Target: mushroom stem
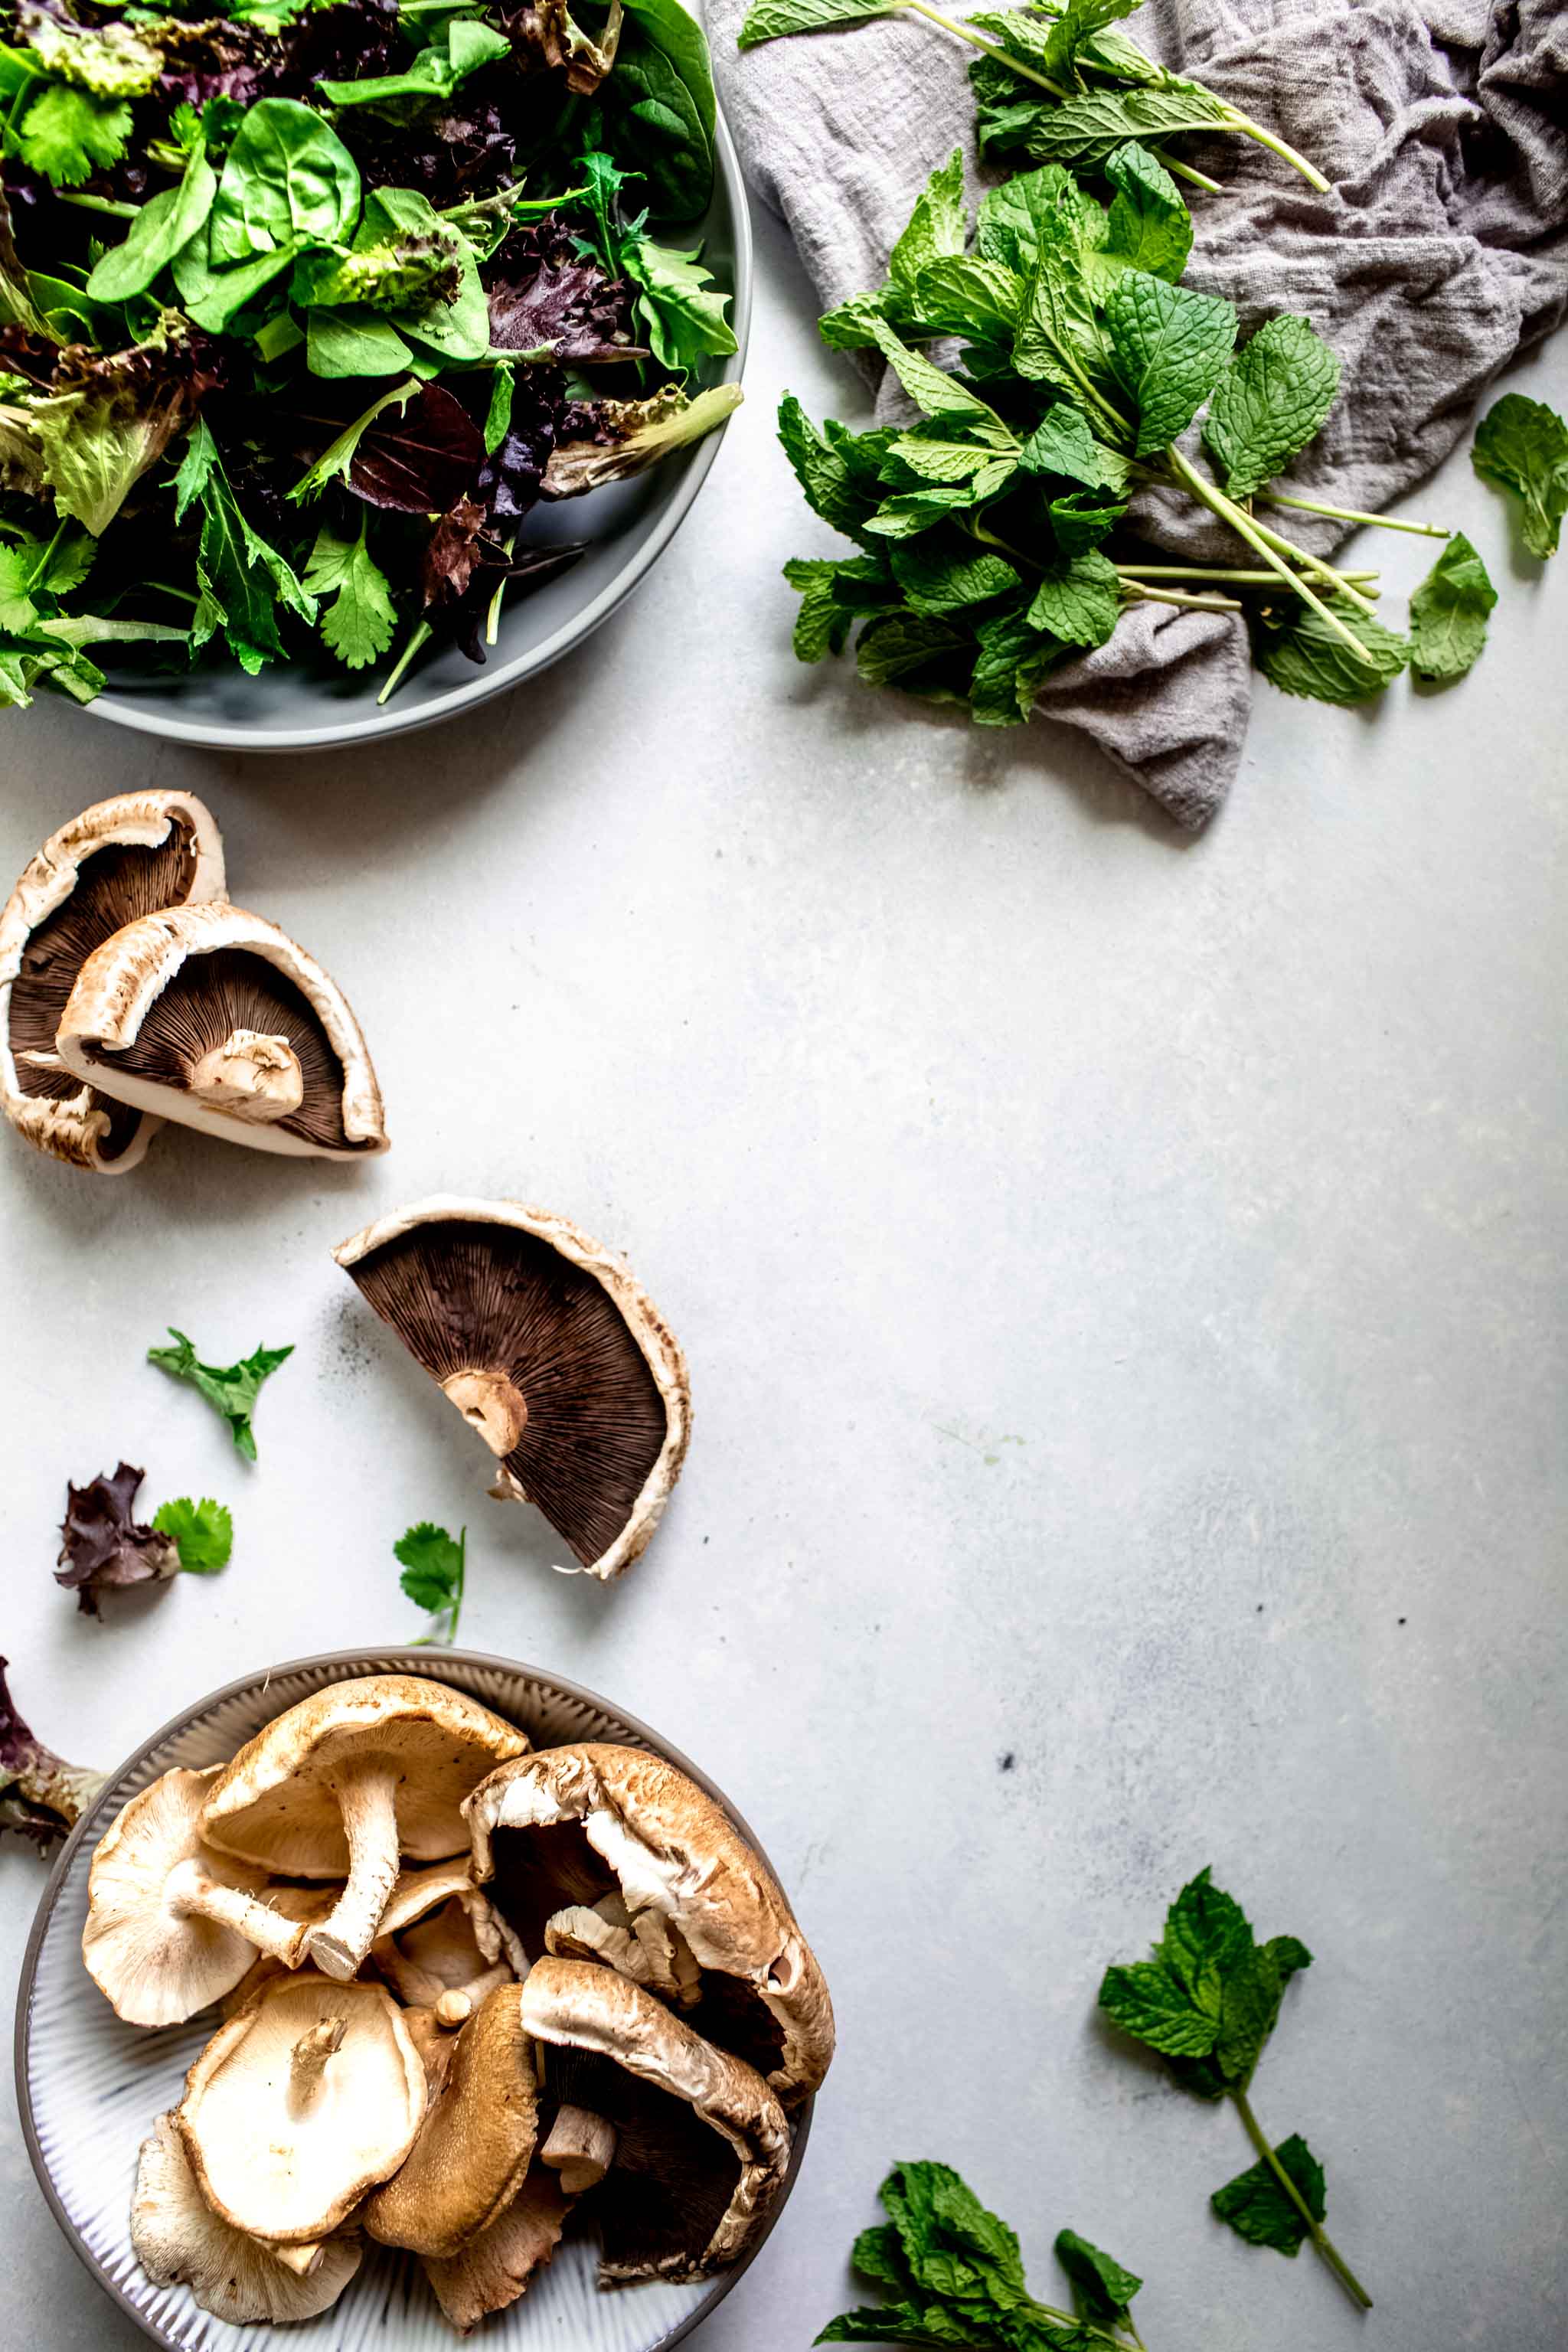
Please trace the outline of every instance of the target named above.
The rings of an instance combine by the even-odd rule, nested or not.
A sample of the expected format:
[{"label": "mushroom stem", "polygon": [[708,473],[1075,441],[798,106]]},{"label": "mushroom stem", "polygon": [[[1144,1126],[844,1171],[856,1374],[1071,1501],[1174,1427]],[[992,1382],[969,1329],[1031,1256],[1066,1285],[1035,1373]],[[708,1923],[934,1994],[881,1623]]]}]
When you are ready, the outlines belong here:
[{"label": "mushroom stem", "polygon": [[341,2048],[346,2029],[346,2019],[340,2015],[324,2018],[300,2036],[293,2048],[290,2064],[290,2100],[296,2108],[307,2107],[321,2088],[328,2060]]},{"label": "mushroom stem", "polygon": [[289,1038],[237,1027],[219,1045],[203,1053],[191,1070],[187,1090],[194,1098],[241,1120],[266,1124],[299,1112],[304,1098],[302,1068]]},{"label": "mushroom stem", "polygon": [[437,2022],[443,2027],[451,2029],[462,2026],[473,2013],[475,2003],[471,1996],[466,1991],[448,1990],[442,1993],[435,2004],[435,2013]]},{"label": "mushroom stem", "polygon": [[541,2162],[557,2171],[563,2191],[571,2197],[599,2185],[614,2161],[617,2142],[616,2131],[609,2122],[590,2111],[566,2104],[561,2107],[540,2155]]},{"label": "mushroom stem", "polygon": [[307,1925],[288,1920],[258,1897],[210,1877],[194,1859],[180,1865],[168,1879],[167,1898],[178,1916],[199,1916],[237,1933],[262,1952],[290,1969],[299,1966],[309,1932]]},{"label": "mushroom stem", "polygon": [[509,1377],[495,1368],[464,1370],[441,1381],[443,1392],[481,1436],[493,1454],[502,1458],[513,1451],[521,1441],[529,1416],[526,1401]]},{"label": "mushroom stem", "polygon": [[268,2250],[275,2259],[295,2276],[302,2279],[313,2276],[322,2267],[326,2253],[326,2242],[315,2242],[289,2246],[272,2246]]},{"label": "mushroom stem", "polygon": [[388,1765],[371,1762],[342,1781],[337,1791],[350,1857],[350,1869],[343,1893],[328,1919],[309,1931],[306,1951],[322,1973],[342,1981],[353,1978],[370,1948],[398,1874],[399,1833],[395,1807],[396,1775]]}]

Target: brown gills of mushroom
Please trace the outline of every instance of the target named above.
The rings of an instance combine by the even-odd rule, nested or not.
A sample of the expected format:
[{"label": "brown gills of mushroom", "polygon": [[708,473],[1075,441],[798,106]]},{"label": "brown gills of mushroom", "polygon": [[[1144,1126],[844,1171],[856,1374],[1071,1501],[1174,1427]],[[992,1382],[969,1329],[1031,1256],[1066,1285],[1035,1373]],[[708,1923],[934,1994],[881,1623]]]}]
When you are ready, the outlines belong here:
[{"label": "brown gills of mushroom", "polygon": [[552,2117],[563,2107],[580,2108],[603,2120],[616,2135],[613,2163],[602,2183],[592,2191],[591,2212],[602,2236],[607,2270],[679,2268],[699,2265],[731,2206],[741,2175],[741,2162],[731,2143],[700,2118],[685,2100],[635,2075],[611,2059],[571,2047],[540,2044],[546,2095]]},{"label": "brown gills of mushroom", "polygon": [[[232,1092],[247,1094],[253,1108],[237,1115],[259,1118],[315,1145],[343,1150],[355,1148],[342,1121],[342,1067],[320,1018],[293,981],[260,956],[241,949],[228,948],[189,956],[145,1014],[136,1042],[122,1051],[91,1055],[100,1066],[195,1093],[198,1069],[212,1087],[227,1066]],[[286,1084],[267,1102],[262,1058]],[[204,1097],[235,1116],[237,1103],[210,1092]],[[285,1092],[293,1108],[280,1107]]]},{"label": "brown gills of mushroom", "polygon": [[516,1830],[500,1829],[493,1833],[491,1845],[494,1876],[488,1889],[491,1901],[531,1957],[546,1951],[546,1930],[552,1918],[571,1906],[595,1907],[605,1898],[621,1894],[620,1883],[611,1867],[595,1849],[580,1822],[572,1821]]},{"label": "brown gills of mushroom", "polygon": [[[504,1226],[455,1222],[420,1225],[382,1245],[347,1269],[366,1298],[442,1387],[483,1374],[505,1380],[527,1409],[515,1443],[503,1457],[506,1469],[585,1566],[603,1557],[620,1535],[664,1446],[668,1423],[666,1406],[647,1361],[603,1284],[537,1236]],[[459,1407],[471,1421],[481,1399],[471,1386]]]},{"label": "brown gills of mushroom", "polygon": [[[187,898],[196,866],[195,837],[188,824],[172,819],[167,840],[154,848],[129,843],[107,846],[82,861],[70,898],[40,922],[28,938],[10,994],[9,1038],[20,1088],[26,1095],[64,1100],[79,1092],[81,1081],[59,1065],[55,1051],[57,1030],[79,971],[88,956],[132,919],[182,902]],[[105,1102],[110,1128],[99,1147],[103,1160],[116,1158],[133,1136],[143,1114],[127,1105]]]}]

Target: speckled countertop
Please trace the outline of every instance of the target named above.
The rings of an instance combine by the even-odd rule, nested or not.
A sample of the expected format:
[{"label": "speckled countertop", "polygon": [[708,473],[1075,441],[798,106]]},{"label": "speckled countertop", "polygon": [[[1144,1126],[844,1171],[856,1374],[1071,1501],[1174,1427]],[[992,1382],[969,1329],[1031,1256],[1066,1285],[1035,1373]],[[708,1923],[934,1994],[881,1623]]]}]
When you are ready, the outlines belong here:
[{"label": "speckled countertop", "polygon": [[[310,944],[351,993],[380,1066],[395,1151],[361,1171],[266,1160],[169,1130],[124,1187],[73,1178],[0,1138],[6,1325],[4,1639],[18,1698],[42,1735],[107,1766],[200,1692],[272,1659],[417,1631],[388,1547],[411,1518],[469,1521],[468,1642],[562,1669],[640,1712],[728,1786],[773,1850],[836,1990],[842,2040],[800,2188],[766,2252],[701,2336],[702,2352],[797,2352],[851,2295],[845,2258],[890,2158],[952,2160],[1018,2226],[1042,2277],[1060,2223],[1103,2242],[1147,2276],[1142,2327],[1154,2352],[1554,2352],[1568,2334],[1568,2124],[1563,1239],[1568,1212],[1567,562],[1541,583],[1510,559],[1505,510],[1458,457],[1416,503],[1469,531],[1505,592],[1483,665],[1458,691],[1336,714],[1262,694],[1231,809],[1192,843],[1065,733],[982,734],[791,661],[783,560],[819,546],[769,428],[784,384],[840,411],[852,394],[813,334],[808,294],[779,233],[765,223],[748,402],[675,548],[625,614],[537,688],[386,751],[277,763],[169,754],[57,705],[6,721],[0,865],[8,877],[66,815],[111,789],[194,784],[220,815],[234,889]],[[542,1201],[625,1249],[690,1352],[697,1420],[687,1476],[647,1559],[613,1591],[552,1576],[541,1524],[488,1503],[474,1444],[331,1265],[330,1247],[377,1211],[440,1187]],[[1258,2076],[1259,2113],[1327,2158],[1332,2225],[1378,2298],[1360,2325],[1321,2269],[1246,2249],[1206,2214],[1205,2193],[1248,2160],[1235,2118],[1189,2103],[1095,2025],[1100,1969],[1139,1951],[1182,1878],[1210,1860],[1267,1932],[1295,1931],[1316,1951]],[[80,1621],[49,1579],[64,1486],[128,1455],[150,1488],[226,1496],[239,1534],[229,1572]],[[8,2109],[0,2112],[1,2342],[31,2352],[130,2352],[138,2342],[57,2234]],[[141,1362],[171,1320],[217,1356],[295,1340],[259,1411],[260,1468],[247,1473],[200,1403]],[[13,1982],[41,1874],[30,1854],[0,1853],[0,1978]],[[1568,408],[1568,342],[1515,379]],[[1377,550],[1396,586],[1420,576],[1431,550],[1387,537]]]}]

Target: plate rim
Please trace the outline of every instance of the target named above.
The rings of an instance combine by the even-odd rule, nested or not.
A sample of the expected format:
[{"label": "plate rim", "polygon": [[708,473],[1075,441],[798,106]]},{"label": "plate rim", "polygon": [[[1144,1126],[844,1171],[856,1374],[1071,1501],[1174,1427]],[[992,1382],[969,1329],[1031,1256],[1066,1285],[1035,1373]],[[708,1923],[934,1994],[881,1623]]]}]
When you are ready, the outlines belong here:
[{"label": "plate rim", "polygon": [[[728,419],[701,440],[648,538],[593,602],[538,646],[507,662],[492,665],[416,710],[382,712],[372,699],[361,715],[337,722],[280,729],[259,737],[248,726],[184,719],[107,690],[81,707],[89,717],[184,746],[267,756],[342,749],[406,735],[467,713],[542,673],[589,638],[640,585],[667,549],[701,490],[731,421]],[[754,247],[746,184],[721,104],[716,107],[714,160],[732,216],[735,251],[732,324],[737,344],[714,383],[741,383],[749,344],[752,306]]]},{"label": "plate rim", "polygon": [[[62,2235],[96,2283],[163,2352],[180,2352],[180,2347],[108,2274],[67,2210],[44,2158],[34,2116],[29,2058],[33,1999],[39,1955],[70,1867],[109,1793],[195,1719],[270,1682],[291,1675],[362,1665],[370,1658],[387,1660],[387,1671],[417,1675],[441,1660],[534,1680],[574,1702],[607,1713],[690,1779],[722,1809],[771,1871],[774,1866],[747,1822],[710,1776],[636,1715],[574,1678],[501,1654],[443,1647],[433,1660],[428,1651],[407,1646],[373,1644],[287,1660],[236,1677],[177,1711],[106,1777],[102,1790],[71,1830],[42,1890],[25,1948],[19,1978],[13,2032],[14,2082],[24,2142],[37,2180]],[[793,2192],[808,2140],[815,2107],[815,2094],[804,2102],[795,2122],[790,2162],[771,2211],[738,2262],[714,2280],[700,2305],[647,2347],[647,2352],[668,2352],[706,2320],[739,2282],[767,2242]]]}]

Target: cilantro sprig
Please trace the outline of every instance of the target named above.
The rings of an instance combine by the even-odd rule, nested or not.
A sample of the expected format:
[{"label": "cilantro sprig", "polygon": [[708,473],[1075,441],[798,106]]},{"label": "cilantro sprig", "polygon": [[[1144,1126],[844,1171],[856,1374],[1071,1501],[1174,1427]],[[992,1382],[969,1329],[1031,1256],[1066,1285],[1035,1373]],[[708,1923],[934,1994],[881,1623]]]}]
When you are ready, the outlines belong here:
[{"label": "cilantro sprig", "polygon": [[434,1621],[429,1630],[412,1645],[450,1645],[455,1640],[463,1602],[466,1571],[466,1526],[454,1541],[447,1530],[427,1521],[411,1527],[392,1549],[403,1567],[400,1588],[416,1605],[430,1613]]},{"label": "cilantro sprig", "polygon": [[852,2248],[852,2267],[889,2299],[841,2314],[823,2329],[816,2342],[931,2347],[995,2347],[1002,2352],[1132,2352],[1144,2344],[1129,2307],[1143,2283],[1117,2261],[1070,2230],[1058,2233],[1055,2252],[1070,2283],[1074,2310],[1038,2301],[1029,2292],[1017,2238],[1008,2224],[988,2210],[954,2169],[932,2161],[908,2161],[896,2165],[879,2192],[890,2221],[862,2232]]},{"label": "cilantro sprig", "polygon": [[252,1418],[261,1386],[293,1352],[292,1345],[272,1349],[258,1346],[251,1356],[226,1368],[199,1361],[192,1340],[174,1327],[169,1327],[174,1347],[154,1347],[148,1350],[148,1361],[195,1389],[228,1425],[237,1452],[254,1464],[258,1457]]},{"label": "cilantro sprig", "polygon": [[1235,1898],[1215,1886],[1207,1867],[1184,1886],[1171,1907],[1150,1959],[1108,1968],[1100,1990],[1099,2006],[1121,2031],[1161,2053],[1180,2086],[1206,2100],[1230,2099],[1257,2153],[1258,2163],[1215,2192],[1211,2201],[1218,2213],[1247,2241],[1293,2255],[1309,2240],[1358,2307],[1371,2309],[1371,2298],[1322,2226],[1327,2205],[1324,2169],[1298,2134],[1276,2147],[1266,2137],[1247,2096],[1254,2074],[1277,2021],[1286,1989],[1293,1977],[1311,1965],[1311,1955],[1295,1937],[1278,1936],[1260,1945]]}]

